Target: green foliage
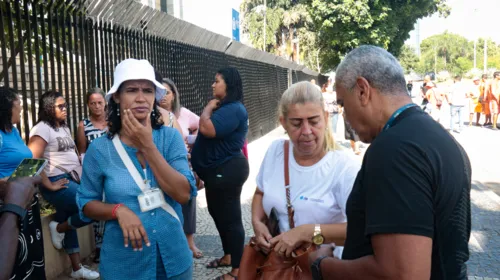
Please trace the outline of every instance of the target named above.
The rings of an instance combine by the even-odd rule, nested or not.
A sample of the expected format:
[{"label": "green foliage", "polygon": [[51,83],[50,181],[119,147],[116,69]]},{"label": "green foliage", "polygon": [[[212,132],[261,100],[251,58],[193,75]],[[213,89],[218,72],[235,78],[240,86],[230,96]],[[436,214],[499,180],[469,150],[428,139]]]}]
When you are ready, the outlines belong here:
[{"label": "green foliage", "polygon": [[411,46],[405,45],[404,44],[399,54],[398,59],[405,72],[405,74],[409,74],[411,71],[415,71],[417,68],[419,63],[419,59],[417,55],[416,56],[415,51]]},{"label": "green foliage", "polygon": [[405,40],[409,38],[409,33],[418,19],[439,11],[443,17],[449,14],[449,7],[445,5],[445,0],[431,0],[411,1],[389,0],[333,0],[329,1],[321,0],[311,0],[310,12],[316,25],[316,29],[321,33],[318,43],[322,50],[320,55],[324,66],[328,69],[334,68],[345,54],[352,49],[363,44],[377,45],[387,49],[395,55],[399,54]]},{"label": "green foliage", "polygon": [[[445,4],[446,0],[421,0],[417,1],[387,0],[267,0],[267,12],[266,45],[264,49],[286,57],[291,55],[291,41],[297,36],[299,37],[301,62],[313,69],[329,71],[334,68],[345,54],[357,46],[364,44],[378,45],[387,49],[397,56],[418,19],[438,12],[443,16],[449,15],[451,9]],[[243,32],[250,34],[250,39],[254,47],[263,49],[263,0],[244,0],[241,6],[241,10],[245,15],[243,21]]]},{"label": "green foliage", "polygon": [[[474,67],[473,63],[474,57],[474,42],[468,40],[463,36],[447,32],[443,32],[445,33],[432,36],[422,41],[421,46],[421,55],[419,73],[434,71],[438,72],[443,71],[449,71],[452,75],[459,74],[464,74],[470,71]],[[500,47],[495,44],[492,40],[487,40],[488,62],[488,68],[495,68],[500,69]],[[478,69],[483,69],[484,38],[479,38],[476,47],[476,60]]]},{"label": "green foliage", "polygon": [[[318,55],[319,49],[317,45],[317,35],[314,29],[312,18],[308,10],[308,6],[300,1],[288,0],[271,0],[267,1],[267,6],[264,10],[263,0],[246,0],[241,4],[241,9],[244,14],[242,26],[243,32],[249,34],[250,40],[255,48],[265,50],[288,59],[292,58],[293,54],[293,40],[299,38],[299,57],[300,61],[310,68],[315,69],[319,71],[321,67],[318,64]],[[266,13],[266,46],[264,47],[263,31],[264,27],[264,13]]]},{"label": "green foliage", "polygon": [[459,74],[464,74],[466,73],[473,68],[473,61],[468,58],[464,57],[458,57],[456,61],[456,68],[455,66],[456,72],[454,73]]}]

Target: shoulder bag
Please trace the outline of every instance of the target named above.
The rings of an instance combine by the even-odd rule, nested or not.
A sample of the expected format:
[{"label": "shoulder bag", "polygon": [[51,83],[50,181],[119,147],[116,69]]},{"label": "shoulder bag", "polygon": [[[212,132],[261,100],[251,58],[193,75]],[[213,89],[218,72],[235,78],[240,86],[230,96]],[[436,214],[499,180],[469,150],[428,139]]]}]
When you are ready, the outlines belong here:
[{"label": "shoulder bag", "polygon": [[[293,256],[289,258],[280,255],[273,250],[267,255],[260,251],[256,243],[255,237],[252,237],[249,243],[245,246],[242,258],[240,264],[240,269],[238,275],[238,279],[245,280],[261,280],[282,279],[293,280],[297,279],[310,280],[312,276],[308,262],[309,253],[318,249],[314,244],[306,248],[300,248],[295,250]],[[294,214],[294,210],[291,204],[290,198],[289,177],[289,166],[288,162],[289,152],[289,141],[287,140],[284,145],[284,166],[285,184],[287,204],[288,218],[291,230],[295,226],[293,218]]]}]

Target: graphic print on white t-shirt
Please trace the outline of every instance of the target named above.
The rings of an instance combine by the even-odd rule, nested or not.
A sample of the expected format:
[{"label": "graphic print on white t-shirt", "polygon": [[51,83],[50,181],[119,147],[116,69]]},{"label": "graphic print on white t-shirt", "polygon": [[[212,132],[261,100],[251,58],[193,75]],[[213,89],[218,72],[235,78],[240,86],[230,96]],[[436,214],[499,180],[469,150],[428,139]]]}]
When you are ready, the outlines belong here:
[{"label": "graphic print on white t-shirt", "polygon": [[75,143],[72,138],[69,129],[66,127],[60,127],[57,131],[44,122],[40,122],[33,127],[30,133],[30,137],[35,136],[39,136],[48,143],[44,151],[43,157],[49,161],[45,169],[46,174],[50,177],[56,176],[65,173],[57,167],[60,167],[66,170],[70,171],[80,166],[78,156],[75,151]]}]

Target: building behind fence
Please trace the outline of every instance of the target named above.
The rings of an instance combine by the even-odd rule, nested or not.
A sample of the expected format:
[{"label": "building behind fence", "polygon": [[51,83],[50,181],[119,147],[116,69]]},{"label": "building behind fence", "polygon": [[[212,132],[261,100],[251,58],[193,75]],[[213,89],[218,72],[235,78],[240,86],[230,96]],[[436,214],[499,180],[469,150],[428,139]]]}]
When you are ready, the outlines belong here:
[{"label": "building behind fence", "polygon": [[130,58],[147,59],[163,76],[171,78],[179,89],[181,104],[199,115],[212,95],[211,85],[218,69],[229,66],[237,67],[242,75],[244,94],[244,103],[248,110],[250,126],[248,136],[250,142],[277,127],[277,107],[280,96],[292,82],[315,79],[324,82],[326,77],[297,64],[241,44],[223,36],[208,31],[131,0],[92,0],[86,1],[42,0],[6,0],[0,2],[0,63],[0,84],[16,88],[22,95],[22,120],[18,127],[25,141],[29,138],[29,131],[36,121],[38,109],[38,99],[47,89],[54,89],[63,93],[70,107],[68,113],[70,129],[75,133],[79,121],[88,115],[85,94],[88,88],[99,87],[106,91],[112,86],[114,68],[122,59]]}]

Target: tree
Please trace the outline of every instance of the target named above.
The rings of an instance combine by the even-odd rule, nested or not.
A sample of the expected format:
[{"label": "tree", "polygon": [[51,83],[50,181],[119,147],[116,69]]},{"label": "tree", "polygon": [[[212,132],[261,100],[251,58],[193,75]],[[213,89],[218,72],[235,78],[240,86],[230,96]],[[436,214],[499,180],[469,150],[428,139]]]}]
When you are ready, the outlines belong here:
[{"label": "tree", "polygon": [[[493,68],[500,69],[500,46],[495,44],[491,39],[487,39],[487,45],[488,63],[487,68]],[[482,70],[484,67],[484,44],[485,38],[479,38],[477,41],[476,47],[477,59],[477,68]]]},{"label": "tree", "polygon": [[411,71],[415,71],[417,68],[419,61],[419,59],[414,50],[411,46],[405,45],[403,45],[398,57],[398,59],[405,72],[405,74],[409,74]]},{"label": "tree", "polygon": [[423,40],[420,47],[421,49],[423,63],[425,71],[433,71],[437,72],[445,70],[453,74],[463,74],[472,68],[473,52],[473,42],[468,41],[465,37],[445,31],[444,33],[432,36]]},{"label": "tree", "polygon": [[[263,0],[245,0],[241,5],[241,9],[244,14],[242,25],[242,30],[249,35],[252,45],[256,48],[271,52],[279,56],[296,61],[299,60],[312,69],[321,70],[318,54],[317,38],[309,8],[306,4],[296,0],[271,0],[267,1],[267,7],[264,7]],[[264,46],[263,34],[264,24],[264,13],[266,13],[266,45]],[[297,52],[294,48],[295,44],[295,39],[298,39],[300,51],[297,58]]]},{"label": "tree", "polygon": [[380,46],[387,49],[392,53],[397,56],[401,50],[405,40],[409,38],[409,33],[418,19],[440,11],[442,16],[447,16],[451,9],[445,4],[445,0],[427,0],[415,1],[381,0],[376,1],[368,0],[338,0],[334,1],[316,0],[309,0],[311,14],[316,26],[316,30],[320,33],[318,44],[321,49],[320,57],[324,67],[328,69],[333,69],[347,52],[363,44],[371,44]]}]

